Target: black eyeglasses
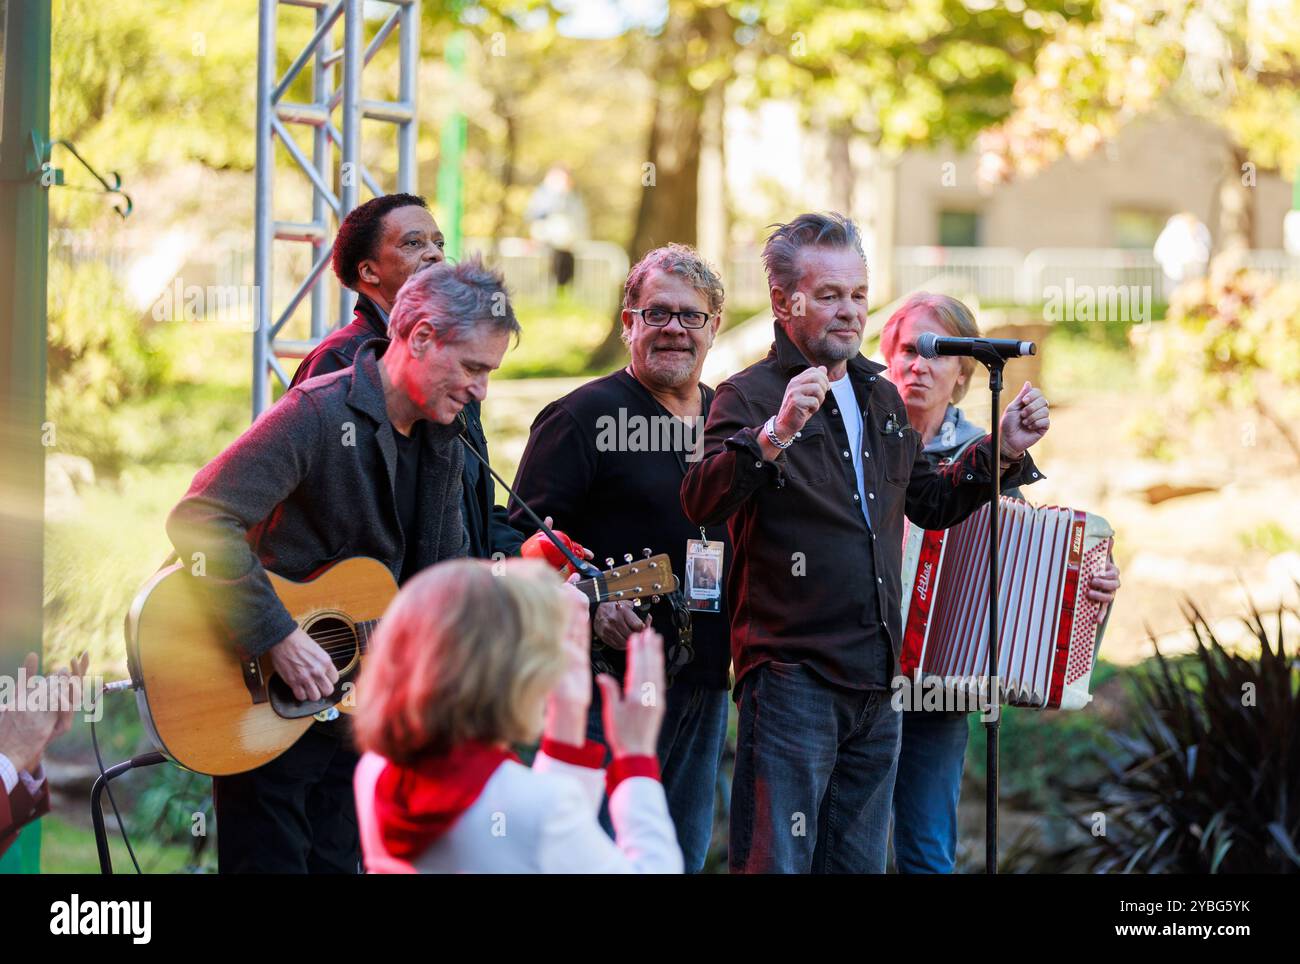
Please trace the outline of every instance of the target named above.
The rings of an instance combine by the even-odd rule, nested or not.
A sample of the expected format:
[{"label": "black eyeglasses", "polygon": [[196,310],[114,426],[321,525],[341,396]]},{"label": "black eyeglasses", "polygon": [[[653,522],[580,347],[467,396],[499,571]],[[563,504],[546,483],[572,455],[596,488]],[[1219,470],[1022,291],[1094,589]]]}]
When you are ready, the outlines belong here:
[{"label": "black eyeglasses", "polygon": [[677,318],[683,328],[692,329],[698,329],[703,328],[711,317],[710,313],[697,311],[671,311],[667,309],[653,307],[644,309],[629,309],[631,313],[639,314],[647,325],[654,327],[666,327],[672,319]]}]

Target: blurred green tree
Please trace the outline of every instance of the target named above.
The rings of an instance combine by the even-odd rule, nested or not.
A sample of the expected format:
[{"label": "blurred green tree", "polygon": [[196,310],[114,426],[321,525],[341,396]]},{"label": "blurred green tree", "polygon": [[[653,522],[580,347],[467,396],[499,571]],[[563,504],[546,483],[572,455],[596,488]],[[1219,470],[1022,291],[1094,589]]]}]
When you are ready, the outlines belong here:
[{"label": "blurred green tree", "polygon": [[1292,171],[1300,164],[1300,21],[1294,0],[1219,0],[1211,4],[1190,0],[1101,0],[1096,20],[1070,23],[1037,53],[1032,73],[1016,84],[1014,112],[1005,122],[981,137],[982,175],[992,182],[1035,171],[1064,155],[1082,158],[1113,137],[1129,120],[1162,107],[1207,120],[1224,131],[1224,160],[1214,237],[1217,250],[1251,247],[1255,212],[1254,180],[1261,170]]},{"label": "blurred green tree", "polygon": [[964,148],[984,129],[1004,120],[1010,114],[1015,83],[1029,75],[1039,51],[1069,25],[1089,22],[1095,15],[1095,0],[1026,0],[1004,4],[974,0],[926,0],[910,3],[876,0],[866,3],[849,0],[763,0],[759,24],[768,39],[755,72],[757,95],[796,97],[809,120],[826,126],[845,125],[885,149],[898,150],[947,143]]},{"label": "blurred green tree", "polygon": [[[131,3],[108,4],[79,0],[54,0],[51,125],[56,137],[72,140],[86,156],[123,171],[160,170],[183,160],[196,160],[216,169],[252,170],[254,156],[251,109],[255,101],[257,34],[257,4],[216,5],[198,0],[137,0]],[[306,19],[301,30],[285,30],[277,40],[285,51],[311,34]]]},{"label": "blurred green tree", "polygon": [[[711,88],[721,90],[735,75],[735,57],[739,48],[734,33],[738,23],[733,9],[740,5],[723,0],[669,0],[664,26],[647,30],[651,54],[644,67],[653,85],[653,112],[644,135],[644,154],[637,174],[640,192],[626,253],[633,264],[649,251],[670,241],[696,245],[699,205],[699,169],[706,104]],[[616,311],[605,337],[592,354],[591,367],[603,368],[622,355],[621,318]],[[710,114],[720,135],[722,119],[720,111]]]},{"label": "blurred green tree", "polygon": [[[699,207],[699,163],[705,123],[722,124],[721,111],[707,112],[708,96],[734,83],[751,103],[766,97],[789,98],[799,104],[806,121],[831,132],[832,164],[839,180],[847,180],[848,136],[856,134],[889,151],[948,143],[963,146],[1011,113],[1016,82],[1030,73],[1038,50],[1068,23],[1090,20],[1095,13],[1094,0],[1028,0],[1006,5],[960,0],[929,0],[907,3],[877,0],[669,0],[667,23],[654,38],[657,55],[653,68],[655,114],[647,135],[645,179],[628,253],[633,262],[654,246],[670,240],[695,244]],[[606,364],[621,351],[618,317],[592,358],[595,365]]]},{"label": "blurred green tree", "polygon": [[[624,238],[635,204],[635,178],[610,175],[635,168],[640,151],[632,132],[640,133],[651,110],[638,36],[630,33],[596,39],[567,36],[559,30],[560,11],[540,0],[465,5],[456,16],[426,14],[424,50],[429,80],[421,89],[422,145],[431,168],[437,168],[438,131],[449,110],[457,103],[468,119],[467,155],[464,167],[466,235],[487,239],[494,249],[501,238],[527,235],[524,215],[531,192],[551,165],[563,162],[572,172],[578,192],[587,203],[593,239]],[[475,42],[468,45],[468,65],[459,85],[454,87],[442,60],[444,44],[454,30],[466,30]],[[431,182],[430,171],[422,171],[422,182]]]}]

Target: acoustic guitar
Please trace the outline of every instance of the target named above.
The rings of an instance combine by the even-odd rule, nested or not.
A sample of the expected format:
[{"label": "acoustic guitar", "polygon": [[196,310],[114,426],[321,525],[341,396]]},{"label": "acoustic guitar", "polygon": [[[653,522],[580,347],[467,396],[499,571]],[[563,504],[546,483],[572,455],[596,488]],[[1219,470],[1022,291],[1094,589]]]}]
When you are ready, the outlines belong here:
[{"label": "acoustic guitar", "polygon": [[[160,569],[139,591],[128,613],[125,628],[130,675],[142,721],[160,751],[185,768],[212,776],[247,772],[274,759],[295,743],[316,719],[355,709],[355,684],[380,618],[399,589],[389,569],[372,558],[355,558],[337,563],[308,582],[296,582],[267,573],[277,596],[300,626],[329,653],[340,675],[337,689],[324,700],[298,701],[273,668],[269,655],[243,659],[209,614],[210,598],[181,562]],[[641,560],[626,554],[625,563],[574,584],[594,602],[656,600],[679,587],[667,555],[652,556],[647,548]]]}]

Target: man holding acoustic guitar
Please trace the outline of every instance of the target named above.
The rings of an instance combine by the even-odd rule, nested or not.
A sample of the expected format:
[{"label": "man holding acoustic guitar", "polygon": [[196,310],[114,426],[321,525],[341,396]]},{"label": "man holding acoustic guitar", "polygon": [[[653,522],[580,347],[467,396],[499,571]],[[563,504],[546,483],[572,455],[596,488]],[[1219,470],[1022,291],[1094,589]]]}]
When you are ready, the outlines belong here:
[{"label": "man holding acoustic guitar", "polygon": [[[337,631],[310,632],[297,622],[276,591],[282,581],[308,582],[343,561],[367,556],[385,570],[376,594],[430,565],[469,552],[461,505],[462,452],[458,417],[466,406],[485,398],[489,374],[500,366],[511,336],[521,332],[499,274],[474,257],[455,265],[437,263],[411,276],[396,296],[390,320],[391,343],[371,342],[359,349],[354,366],[295,386],[196,476],[187,494],[169,516],[167,530],[209,620],[244,657],[244,701],[290,705],[305,730],[286,752],[263,752],[264,763],[248,771],[236,760],[208,772],[231,774],[214,777],[214,800],[219,825],[218,856],[220,872],[357,872],[360,856],[352,787],[356,759],[346,729],[331,708],[349,702],[351,681],[366,636],[351,618],[339,618]],[[271,724],[284,724],[282,711],[262,732],[251,722],[226,738],[228,755],[265,749]],[[389,600],[380,597],[371,608],[377,617]],[[339,593],[360,592],[358,579]],[[190,732],[205,732],[196,718]],[[306,724],[316,710],[319,723]]]},{"label": "man holding acoustic guitar", "polygon": [[[377,196],[353,209],[342,222],[333,245],[332,266],[339,283],[357,293],[354,320],[326,336],[299,364],[289,386],[351,366],[361,345],[375,338],[387,338],[389,316],[398,290],[415,271],[445,260],[443,234],[421,196],[400,193]],[[510,526],[506,507],[496,505],[493,481],[478,459],[469,453],[464,461],[462,510],[469,539],[469,555],[484,558],[519,555],[524,535]],[[486,461],[488,448],[478,402],[473,400],[461,413],[467,441]]]}]

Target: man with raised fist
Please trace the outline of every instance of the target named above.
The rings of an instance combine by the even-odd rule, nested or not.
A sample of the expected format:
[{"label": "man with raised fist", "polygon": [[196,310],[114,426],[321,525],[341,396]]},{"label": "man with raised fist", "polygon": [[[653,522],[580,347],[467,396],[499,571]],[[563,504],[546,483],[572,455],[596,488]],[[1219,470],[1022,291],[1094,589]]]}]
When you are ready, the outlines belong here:
[{"label": "man with raised fist", "polygon": [[1002,451],[994,454],[988,437],[938,472],[928,462],[897,390],[883,375],[884,367],[859,355],[867,313],[868,274],[857,226],[839,214],[804,214],[776,228],[764,247],[776,339],[767,357],[720,384],[705,427],[704,458],[692,466],[682,485],[682,506],[693,525],[727,522],[736,554],[726,577],[739,722],[731,807],[729,864],[733,872],[884,872],[901,715],[891,705],[889,688],[901,646],[901,559],[904,515],[927,530],[951,527],[986,502],[995,461],[1004,487],[1028,484],[1039,476],[1026,452],[1048,429],[1047,401],[1027,384],[1002,417]]}]

